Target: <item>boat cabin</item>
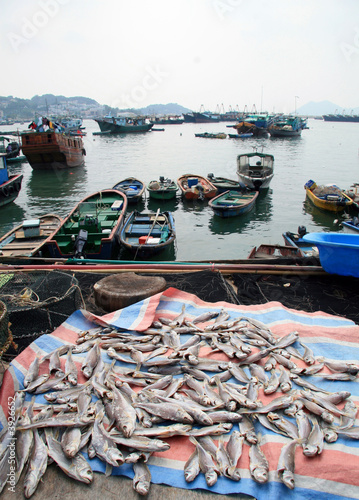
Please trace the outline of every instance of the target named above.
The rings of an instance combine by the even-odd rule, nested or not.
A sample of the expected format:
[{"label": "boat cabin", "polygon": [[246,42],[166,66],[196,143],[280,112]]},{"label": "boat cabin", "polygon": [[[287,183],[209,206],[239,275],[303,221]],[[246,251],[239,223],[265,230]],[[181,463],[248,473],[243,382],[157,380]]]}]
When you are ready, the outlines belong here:
[{"label": "boat cabin", "polygon": [[6,155],[2,154],[0,154],[0,185],[9,180],[8,172],[6,162]]},{"label": "boat cabin", "polygon": [[274,164],[274,156],[269,154],[257,153],[249,153],[237,156],[237,162],[238,168],[237,170],[239,174],[248,175],[252,177],[261,177],[264,175],[268,175],[273,172]]}]

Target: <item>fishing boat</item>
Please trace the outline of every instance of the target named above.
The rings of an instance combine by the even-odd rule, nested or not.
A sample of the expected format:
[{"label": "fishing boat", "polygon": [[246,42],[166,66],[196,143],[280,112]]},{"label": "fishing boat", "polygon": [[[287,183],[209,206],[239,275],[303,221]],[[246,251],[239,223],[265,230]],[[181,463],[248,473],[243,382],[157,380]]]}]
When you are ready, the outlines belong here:
[{"label": "fishing boat", "polygon": [[157,180],[153,180],[148,184],[147,189],[149,193],[150,198],[163,200],[167,200],[172,199],[176,197],[176,193],[179,189],[177,183],[171,179],[160,176],[158,182]]},{"label": "fishing boat", "polygon": [[265,259],[263,260],[272,259],[280,259],[281,261],[285,258],[291,258],[289,259],[304,257],[298,248],[283,245],[273,244],[262,244],[257,247],[253,247],[249,254],[247,258],[250,259]]},{"label": "fishing boat", "polygon": [[20,162],[26,160],[26,158],[24,155],[20,155],[21,149],[19,142],[4,136],[0,136],[0,154],[4,154],[8,164],[11,163]]},{"label": "fishing boat", "polygon": [[111,259],[115,257],[115,252],[118,247],[118,234],[123,224],[124,217],[127,209],[127,199],[123,192],[110,189],[96,192],[86,197],[75,206],[68,216],[64,219],[52,238],[47,241],[46,247],[51,257],[58,258],[68,258]]},{"label": "fishing boat", "polygon": [[258,191],[244,191],[227,191],[218,195],[209,201],[209,205],[214,212],[214,214],[223,218],[227,218],[242,215],[249,212],[254,206],[259,193]]},{"label": "fishing boat", "polygon": [[155,125],[160,125],[158,124],[165,125],[177,124],[181,124],[184,122],[184,118],[177,116],[168,116],[164,117],[154,117],[156,118],[150,120],[151,123]]},{"label": "fishing boat", "polygon": [[303,239],[303,236],[308,233],[305,226],[299,226],[296,234],[289,231],[282,234],[284,241],[286,246],[297,249],[298,255],[303,257],[308,256],[318,256],[318,249],[314,246]]},{"label": "fishing boat", "polygon": [[324,270],[329,273],[347,276],[359,277],[359,234],[348,234],[336,232],[314,232],[303,235],[303,239],[309,243],[314,244],[318,248],[320,263]]},{"label": "fishing boat", "polygon": [[353,218],[342,222],[341,224],[345,233],[358,234],[359,234],[359,218],[355,216]]},{"label": "fishing boat", "polygon": [[7,167],[6,159],[5,155],[0,154],[0,207],[8,204],[14,201],[18,196],[20,191],[23,178],[22,174],[9,175]]},{"label": "fishing boat", "polygon": [[355,202],[337,186],[333,184],[331,185],[322,185],[318,186],[313,180],[309,180],[304,186],[307,198],[311,201],[313,205],[322,210],[333,212],[342,212],[346,208],[350,207]]},{"label": "fishing boat", "polygon": [[138,202],[142,199],[145,188],[145,184],[141,181],[133,177],[130,177],[125,179],[114,185],[112,189],[120,191],[124,193],[127,197],[128,203],[133,204]]},{"label": "fishing boat", "polygon": [[21,133],[22,147],[23,152],[31,166],[35,170],[44,170],[72,168],[84,165],[84,159],[86,152],[81,137],[75,137],[57,132],[53,128],[44,132],[32,131]]},{"label": "fishing boat", "polygon": [[238,181],[227,178],[221,177],[217,177],[212,173],[207,174],[207,179],[215,186],[217,190],[217,194],[219,194],[224,193],[224,192],[229,190],[234,191],[241,191],[245,187],[244,184],[243,184]]},{"label": "fishing boat", "polygon": [[299,137],[302,131],[305,126],[305,122],[302,118],[295,116],[278,116],[274,121],[268,128],[268,131],[271,137]]},{"label": "fishing boat", "polygon": [[353,183],[348,190],[343,190],[343,192],[351,198],[358,209],[359,207],[359,183]]},{"label": "fishing boat", "polygon": [[227,137],[227,134],[223,133],[210,133],[207,132],[203,133],[199,133],[195,134],[195,137],[207,138],[224,139]]},{"label": "fishing boat", "polygon": [[244,139],[249,138],[254,136],[253,132],[249,132],[247,133],[229,134],[228,135],[229,138],[234,139]]},{"label": "fishing boat", "polygon": [[36,255],[41,255],[41,250],[46,244],[47,240],[51,239],[54,234],[59,227],[62,221],[61,217],[55,214],[46,214],[36,219],[28,220],[24,220],[21,224],[17,226],[0,238],[0,253],[1,257],[28,257]]},{"label": "fishing boat", "polygon": [[96,118],[95,120],[98,124],[102,132],[108,132],[112,134],[122,134],[133,133],[148,132],[153,127],[153,123],[147,123],[144,117],[132,117],[127,116],[115,117],[108,115],[102,118]]},{"label": "fishing boat", "polygon": [[209,180],[204,177],[198,175],[188,174],[184,174],[178,178],[177,183],[179,187],[184,198],[188,200],[201,200],[213,198],[217,193],[217,189]]},{"label": "fishing boat", "polygon": [[256,152],[241,154],[237,156],[237,174],[240,181],[251,189],[259,190],[268,188],[274,175],[274,156],[270,154],[266,154],[256,151]]},{"label": "fishing boat", "polygon": [[161,212],[158,208],[157,213],[150,212],[140,213],[137,211],[132,212],[127,218],[119,235],[119,241],[121,245],[132,253],[137,257],[142,258],[148,258],[158,253],[167,248],[174,243],[176,237],[174,219],[171,212]]}]

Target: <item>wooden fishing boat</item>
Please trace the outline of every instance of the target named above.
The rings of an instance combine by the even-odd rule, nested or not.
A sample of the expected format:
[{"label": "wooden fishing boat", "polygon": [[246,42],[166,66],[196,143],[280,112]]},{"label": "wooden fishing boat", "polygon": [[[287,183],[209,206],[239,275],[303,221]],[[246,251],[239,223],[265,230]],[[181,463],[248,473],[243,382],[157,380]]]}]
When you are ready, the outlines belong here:
[{"label": "wooden fishing boat", "polygon": [[157,180],[153,180],[148,184],[147,189],[151,198],[155,199],[166,200],[172,199],[176,197],[176,193],[179,189],[177,183],[169,178],[165,178],[161,176],[157,182]]},{"label": "wooden fishing boat", "polygon": [[243,133],[233,134],[228,134],[228,137],[232,139],[243,139],[253,137],[254,134],[251,132],[247,133]]},{"label": "wooden fishing boat", "polygon": [[209,205],[213,210],[215,215],[225,218],[242,215],[249,212],[254,206],[259,193],[258,191],[241,191],[225,191],[209,201]]},{"label": "wooden fishing boat", "polygon": [[145,184],[141,181],[133,177],[130,177],[125,179],[114,185],[112,189],[117,190],[125,194],[129,203],[133,204],[138,202],[142,199],[145,188]]},{"label": "wooden fishing boat", "polygon": [[59,227],[62,221],[61,217],[55,214],[47,214],[35,219],[29,220],[25,220],[6,234],[0,238],[0,255],[3,257],[28,257],[36,255],[41,255],[41,250],[52,237]]},{"label": "wooden fishing boat", "polygon": [[115,256],[115,252],[118,247],[118,233],[122,227],[124,218],[127,208],[127,199],[123,192],[110,189],[96,192],[80,201],[63,221],[51,239],[47,241],[46,245],[51,257],[60,258],[68,258],[73,257],[77,258],[102,259],[111,259]]},{"label": "wooden fishing boat", "polygon": [[274,175],[274,157],[273,155],[256,152],[237,155],[237,174],[240,181],[251,189],[259,190],[268,188]]},{"label": "wooden fishing boat", "polygon": [[6,159],[5,155],[0,155],[0,207],[8,204],[14,201],[18,196],[20,191],[23,178],[22,174],[9,175],[7,167]]},{"label": "wooden fishing boat", "polygon": [[292,258],[303,257],[303,256],[298,248],[286,246],[287,245],[266,244],[262,244],[257,247],[253,247],[248,256],[248,259],[281,259],[285,257]]},{"label": "wooden fishing boat", "polygon": [[355,234],[349,234],[334,232],[314,232],[303,235],[303,239],[309,243],[314,244],[318,249],[320,262],[324,270],[329,273],[347,276],[359,277],[359,235]]},{"label": "wooden fishing boat", "polygon": [[119,241],[122,246],[127,249],[137,257],[142,258],[147,258],[158,253],[167,248],[174,243],[176,237],[174,219],[171,212],[162,212],[158,209],[157,213],[148,212],[142,213],[135,211],[128,216],[119,235]]},{"label": "wooden fishing boat", "polygon": [[282,234],[284,241],[286,246],[297,249],[298,255],[303,257],[305,256],[309,257],[310,256],[318,256],[318,249],[314,246],[303,239],[303,236],[308,233],[304,226],[299,226],[296,234],[288,231]]},{"label": "wooden fishing boat", "polygon": [[307,198],[318,208],[326,211],[335,212],[342,212],[346,208],[350,207],[354,203],[352,199],[341,190],[338,186],[334,185],[318,186],[313,180],[309,180],[304,186]]},{"label": "wooden fishing boat", "polygon": [[221,177],[215,177],[213,173],[209,173],[206,178],[215,186],[217,190],[217,194],[219,194],[224,193],[224,192],[229,190],[234,191],[239,191],[243,190],[244,186],[243,184],[238,181],[227,178]]},{"label": "wooden fishing boat", "polygon": [[207,132],[203,133],[199,133],[195,134],[195,137],[207,138],[224,139],[227,137],[227,134],[223,133],[210,133]]},{"label": "wooden fishing boat", "polygon": [[178,178],[177,183],[180,189],[182,194],[185,198],[189,200],[193,200],[197,199],[201,200],[213,198],[217,194],[217,190],[215,186],[207,179],[199,175],[189,174],[185,174]]},{"label": "wooden fishing boat", "polygon": [[306,120],[296,116],[278,116],[274,121],[268,128],[271,137],[297,137],[301,136],[301,132],[306,125]]},{"label": "wooden fishing boat", "polygon": [[153,127],[153,123],[147,123],[145,117],[128,117],[124,116],[120,117],[104,116],[106,117],[94,119],[98,124],[100,128],[101,132],[108,132],[112,134],[122,134],[135,133],[148,132]]},{"label": "wooden fishing boat", "polygon": [[72,168],[84,165],[84,157],[86,154],[81,137],[75,137],[57,132],[51,129],[45,132],[29,131],[21,134],[22,146],[22,150],[31,166],[34,170],[40,170],[59,169]]}]

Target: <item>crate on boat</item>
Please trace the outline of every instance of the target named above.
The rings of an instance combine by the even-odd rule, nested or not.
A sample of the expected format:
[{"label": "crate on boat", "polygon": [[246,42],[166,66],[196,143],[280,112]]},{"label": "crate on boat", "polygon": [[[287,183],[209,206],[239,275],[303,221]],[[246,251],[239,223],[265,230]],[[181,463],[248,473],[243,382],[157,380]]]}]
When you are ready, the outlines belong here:
[{"label": "crate on boat", "polygon": [[40,219],[33,219],[31,220],[25,220],[22,225],[23,233],[24,238],[28,238],[41,236],[40,235]]},{"label": "crate on boat", "polygon": [[142,245],[146,243],[147,244],[156,244],[160,243],[160,238],[158,238],[150,236],[144,235],[146,236],[140,236],[139,239],[139,244]]},{"label": "crate on boat", "polygon": [[111,206],[111,210],[116,211],[118,211],[122,209],[123,201],[121,200],[116,200]]}]

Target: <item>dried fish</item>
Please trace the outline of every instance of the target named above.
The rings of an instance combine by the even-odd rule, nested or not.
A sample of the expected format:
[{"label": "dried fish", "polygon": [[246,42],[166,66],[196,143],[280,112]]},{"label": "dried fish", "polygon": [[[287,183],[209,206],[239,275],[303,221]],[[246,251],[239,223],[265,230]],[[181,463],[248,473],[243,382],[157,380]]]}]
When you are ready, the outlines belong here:
[{"label": "dried fish", "polygon": [[184,472],[185,480],[188,482],[192,482],[198,475],[200,471],[199,458],[197,448],[195,450],[190,456],[186,462],[184,466]]},{"label": "dried fish", "polygon": [[268,481],[269,464],[266,458],[261,449],[259,444],[251,444],[249,451],[250,467],[250,471],[251,475],[256,482],[260,483],[264,483]]},{"label": "dried fish", "polygon": [[200,469],[205,475],[205,479],[208,485],[209,486],[213,486],[217,482],[219,471],[215,465],[210,455],[193,436],[188,437],[192,443],[196,446],[197,452],[199,459],[199,463]]},{"label": "dried fish", "polygon": [[133,487],[135,491],[141,495],[147,495],[149,491],[151,482],[151,474],[148,467],[144,462],[145,461],[140,460],[140,461],[133,463],[133,469],[135,474],[133,480]]},{"label": "dried fish", "polygon": [[30,459],[29,458],[28,466],[25,477],[24,482],[24,493],[26,498],[30,498],[35,491],[37,487],[39,482],[46,471],[47,467],[48,455],[48,451],[46,446],[44,442],[40,436],[37,430],[35,428],[34,433],[34,444]]},{"label": "dried fish", "polygon": [[295,485],[294,473],[295,467],[295,451],[297,444],[297,440],[293,440],[282,447],[281,453],[279,459],[277,469],[278,476],[281,481],[290,489],[294,489]]}]

